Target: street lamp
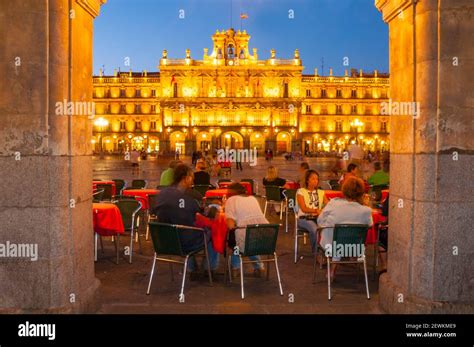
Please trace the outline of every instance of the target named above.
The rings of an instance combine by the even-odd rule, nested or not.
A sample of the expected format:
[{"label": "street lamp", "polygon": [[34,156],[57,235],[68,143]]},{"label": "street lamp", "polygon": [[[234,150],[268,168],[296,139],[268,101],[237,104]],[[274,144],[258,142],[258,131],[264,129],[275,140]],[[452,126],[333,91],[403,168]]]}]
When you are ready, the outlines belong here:
[{"label": "street lamp", "polygon": [[104,158],[103,149],[103,136],[102,132],[108,127],[109,123],[107,120],[101,117],[94,122],[94,124],[98,129],[99,133],[100,151],[100,159],[102,159]]}]

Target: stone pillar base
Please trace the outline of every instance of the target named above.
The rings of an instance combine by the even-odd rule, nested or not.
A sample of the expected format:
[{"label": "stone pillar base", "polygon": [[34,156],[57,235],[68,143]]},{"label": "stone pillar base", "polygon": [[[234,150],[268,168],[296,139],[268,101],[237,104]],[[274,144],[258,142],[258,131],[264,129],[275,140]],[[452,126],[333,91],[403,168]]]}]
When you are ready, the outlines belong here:
[{"label": "stone pillar base", "polygon": [[82,314],[95,313],[99,310],[101,305],[100,300],[100,281],[96,278],[89,288],[85,292],[81,293],[81,298],[76,298],[76,302],[70,305],[59,307],[52,307],[45,309],[36,309],[8,308],[0,308],[0,314],[69,314],[80,313]]},{"label": "stone pillar base", "polygon": [[379,303],[380,307],[384,312],[394,314],[470,314],[474,313],[474,304],[471,302],[461,303],[442,302],[430,301],[412,296],[403,295],[403,302],[400,302],[400,294],[404,291],[391,281],[387,273],[380,275],[379,284]]}]

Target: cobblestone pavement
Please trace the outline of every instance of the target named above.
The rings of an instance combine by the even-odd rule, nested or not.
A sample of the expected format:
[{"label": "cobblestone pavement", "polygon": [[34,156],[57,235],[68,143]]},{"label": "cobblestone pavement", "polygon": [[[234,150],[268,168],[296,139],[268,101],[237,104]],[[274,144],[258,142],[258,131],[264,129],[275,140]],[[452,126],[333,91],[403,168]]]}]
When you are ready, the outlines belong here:
[{"label": "cobblestone pavement", "polygon": [[[143,255],[135,251],[133,264],[129,264],[124,255],[120,261],[120,265],[115,265],[114,247],[109,238],[104,238],[104,253],[99,252],[99,258],[96,264],[96,274],[101,282],[101,313],[187,313],[192,314],[215,313],[298,313],[306,314],[317,313],[351,314],[360,313],[381,313],[378,304],[378,279],[374,280],[372,269],[373,259],[371,246],[367,249],[368,257],[369,284],[371,299],[366,299],[363,270],[361,265],[359,272],[356,265],[340,266],[333,286],[332,301],[327,301],[327,281],[325,277],[325,267],[317,270],[317,282],[312,284],[312,274],[313,262],[310,252],[309,239],[307,244],[300,243],[300,258],[295,265],[293,260],[294,244],[294,217],[289,217],[289,232],[285,233],[284,223],[274,211],[266,212],[270,222],[283,224],[277,244],[284,296],[280,296],[274,266],[270,267],[270,279],[251,277],[252,268],[246,268],[245,289],[246,299],[240,299],[240,281],[234,280],[232,284],[224,284],[224,261],[221,255],[219,271],[212,288],[204,277],[198,281],[192,282],[187,279],[185,291],[184,303],[179,303],[179,295],[182,268],[178,265],[174,265],[174,283],[170,277],[170,270],[167,264],[158,263],[150,296],[145,295],[153,257],[151,242],[143,240]],[[94,178],[105,179],[123,178],[128,181],[134,178],[148,179],[149,187],[153,187],[158,184],[160,173],[166,168],[168,160],[149,160],[141,162],[139,173],[133,175],[129,163],[120,158],[106,157],[102,159],[94,157]],[[233,168],[232,179],[253,178],[261,182],[268,164],[261,158],[254,168],[244,164],[244,172],[238,172]],[[296,180],[298,161],[287,162],[282,158],[275,158],[271,164],[278,167],[281,177]],[[315,168],[322,173],[323,180],[330,176],[328,171],[334,164],[334,158],[309,158],[310,167]],[[126,243],[127,237],[122,237],[122,248]],[[190,158],[184,158],[185,163],[190,163]]]}]

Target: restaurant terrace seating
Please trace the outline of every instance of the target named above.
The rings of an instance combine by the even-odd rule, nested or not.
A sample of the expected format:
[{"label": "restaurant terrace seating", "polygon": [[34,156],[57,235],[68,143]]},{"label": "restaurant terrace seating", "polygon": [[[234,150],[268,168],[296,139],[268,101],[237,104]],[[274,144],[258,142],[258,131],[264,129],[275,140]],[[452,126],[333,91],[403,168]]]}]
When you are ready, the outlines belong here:
[{"label": "restaurant terrace seating", "polygon": [[[283,296],[283,292],[276,251],[276,246],[279,228],[279,224],[257,224],[255,225],[248,225],[245,229],[246,231],[244,253],[239,251],[240,268],[241,298],[245,299],[244,286],[244,269],[243,264],[259,262],[254,260],[243,260],[244,257],[257,256],[267,256],[266,259],[260,259],[260,262],[268,263],[266,271],[267,271],[266,280],[269,280],[270,262],[275,263],[280,295]],[[229,254],[227,257],[226,278],[228,272],[230,282],[232,282],[231,257]]]},{"label": "restaurant terrace seating", "polygon": [[[208,241],[202,228],[156,222],[150,222],[149,225],[151,237],[154,249],[153,263],[151,271],[147,290],[146,294],[149,295],[157,261],[169,263],[171,280],[174,281],[173,269],[172,264],[181,264],[184,266],[180,293],[179,299],[183,298],[185,282],[187,271],[188,261],[191,256],[196,256],[200,252],[204,251],[205,258],[206,256],[209,281],[210,285],[213,285],[207,245],[208,245]],[[197,233],[201,233],[203,237],[202,245],[193,251],[187,253],[183,252],[179,236],[179,232],[183,230],[195,231]],[[184,261],[175,260],[173,257],[185,258]]]}]

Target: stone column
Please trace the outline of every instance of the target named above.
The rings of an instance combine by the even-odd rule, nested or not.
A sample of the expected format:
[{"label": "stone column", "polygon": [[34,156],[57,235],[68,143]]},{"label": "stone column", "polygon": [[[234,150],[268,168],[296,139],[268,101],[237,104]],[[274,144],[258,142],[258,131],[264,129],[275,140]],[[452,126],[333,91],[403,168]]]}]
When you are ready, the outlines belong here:
[{"label": "stone column", "polygon": [[2,198],[0,202],[0,243],[25,244],[37,245],[38,261],[16,257],[0,258],[0,312],[82,312],[95,310],[98,282],[94,273],[91,193],[92,166],[91,161],[91,122],[86,111],[67,116],[60,107],[69,102],[92,102],[92,48],[93,20],[104,0],[51,0],[47,1],[24,0],[20,1],[1,1],[0,6],[0,34],[2,38],[0,45],[0,74],[3,79],[0,97],[0,173],[2,179]]},{"label": "stone column", "polygon": [[451,313],[474,312],[474,236],[471,225],[474,220],[473,161],[474,145],[473,128],[474,102],[474,42],[474,3],[470,0],[377,0],[376,5],[389,25],[390,53],[390,81],[392,102],[418,102],[421,110],[417,115],[391,115],[391,169],[388,272],[380,277],[380,304],[384,310],[394,313]]}]

